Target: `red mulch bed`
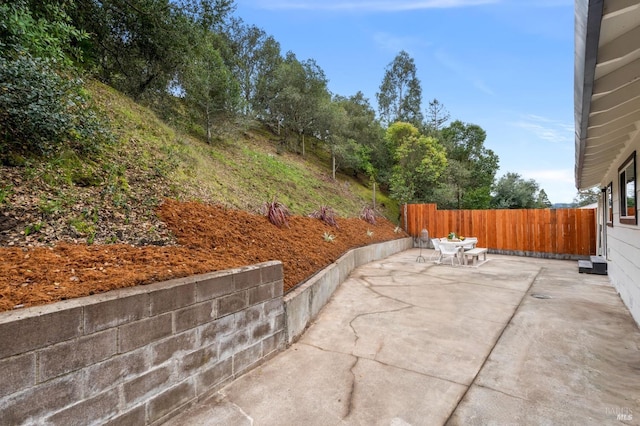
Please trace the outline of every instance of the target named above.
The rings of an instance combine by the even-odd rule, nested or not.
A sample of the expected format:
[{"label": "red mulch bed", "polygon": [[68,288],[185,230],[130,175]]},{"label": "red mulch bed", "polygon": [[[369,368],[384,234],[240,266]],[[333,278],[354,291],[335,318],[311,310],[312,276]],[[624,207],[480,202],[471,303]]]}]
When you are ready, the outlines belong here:
[{"label": "red mulch bed", "polygon": [[[217,206],[193,202],[183,203],[167,199],[158,210],[158,215],[178,239],[179,246],[148,246],[138,247],[120,244],[108,245],[87,245],[60,243],[53,247],[19,248],[0,248],[0,311],[40,305],[117,289],[274,260],[282,260],[284,269],[284,290],[288,291],[324,267],[332,263],[349,249],[374,243],[405,237],[405,232],[395,233],[395,225],[383,218],[378,218],[375,226],[357,218],[337,218],[338,228],[332,227],[317,219],[295,216],[289,218],[289,228],[279,228],[273,225],[263,216]],[[331,242],[324,241],[323,236],[325,232],[337,237]],[[372,231],[374,235],[367,235],[367,231]]]}]

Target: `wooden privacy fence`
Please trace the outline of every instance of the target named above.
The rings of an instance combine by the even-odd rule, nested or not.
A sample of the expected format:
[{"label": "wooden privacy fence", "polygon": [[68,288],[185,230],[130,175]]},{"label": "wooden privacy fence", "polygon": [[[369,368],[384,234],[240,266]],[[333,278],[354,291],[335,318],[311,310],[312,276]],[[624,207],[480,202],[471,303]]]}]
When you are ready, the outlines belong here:
[{"label": "wooden privacy fence", "polygon": [[532,209],[502,210],[438,210],[436,204],[408,204],[402,218],[404,227],[411,236],[418,237],[422,229],[426,229],[429,233],[430,238],[446,237],[451,231],[459,235],[478,237],[478,247],[487,247],[493,252],[543,257],[572,258],[596,254],[596,209]]}]

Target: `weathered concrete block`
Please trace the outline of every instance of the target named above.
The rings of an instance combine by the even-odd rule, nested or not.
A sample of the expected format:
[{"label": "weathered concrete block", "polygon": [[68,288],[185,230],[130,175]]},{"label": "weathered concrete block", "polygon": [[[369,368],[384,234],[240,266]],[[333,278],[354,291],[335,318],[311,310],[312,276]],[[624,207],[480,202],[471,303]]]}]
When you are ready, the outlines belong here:
[{"label": "weathered concrete block", "polygon": [[244,349],[250,345],[251,341],[249,335],[249,331],[246,329],[242,329],[237,331],[231,335],[222,338],[220,342],[219,353],[219,359],[225,359],[230,357],[234,354]]},{"label": "weathered concrete block", "polygon": [[196,286],[197,302],[211,300],[221,296],[230,294],[235,291],[233,280],[233,275],[226,272],[223,274],[207,274],[207,278],[197,282]]},{"label": "weathered concrete block", "polygon": [[20,393],[16,396],[0,399],[0,409],[2,424],[10,425],[29,424],[36,424],[42,416],[62,409],[78,402],[82,396],[80,377],[75,374],[70,374],[60,379],[54,380],[33,388],[33,391]]},{"label": "weathered concrete block", "polygon": [[218,316],[222,317],[229,314],[236,312],[247,307],[248,305],[248,295],[246,289],[245,291],[241,291],[225,296],[218,298]]},{"label": "weathered concrete block", "polygon": [[284,330],[282,330],[262,340],[262,349],[263,357],[266,357],[273,353],[274,353],[284,348],[285,336]]},{"label": "weathered concrete block", "polygon": [[161,418],[187,403],[188,402],[195,399],[196,395],[194,382],[190,381],[185,381],[169,389],[150,400],[147,406],[148,408],[148,421],[153,422]]},{"label": "weathered concrete block", "polygon": [[160,365],[168,360],[180,351],[190,351],[195,349],[198,343],[197,330],[193,329],[188,331],[175,335],[169,337],[152,345],[150,349],[151,355],[151,362],[153,366]]},{"label": "weathered concrete block", "polygon": [[233,356],[233,362],[234,376],[238,377],[237,376],[241,374],[246,370],[259,361],[262,357],[262,346],[261,342],[260,342],[252,346],[239,352]]},{"label": "weathered concrete block", "polygon": [[97,363],[108,358],[117,353],[117,329],[108,330],[61,343],[40,350],[38,355],[39,363],[39,381],[43,382],[66,373]]},{"label": "weathered concrete block", "polygon": [[118,410],[118,389],[113,389],[89,399],[86,399],[63,410],[47,418],[47,423],[58,425],[83,425],[100,423],[104,420],[117,414]]},{"label": "weathered concrete block", "polygon": [[233,275],[234,280],[234,284],[236,291],[244,290],[253,287],[260,285],[262,283],[261,278],[261,271],[258,265],[251,265],[239,269],[237,273]]},{"label": "weathered concrete block", "polygon": [[205,347],[204,347],[183,356],[180,362],[179,369],[182,378],[192,375],[195,371],[204,367],[210,364],[216,363],[218,359],[218,345],[217,344]]},{"label": "weathered concrete block", "polygon": [[276,331],[280,330],[284,330],[286,325],[286,317],[284,313],[281,314],[276,316],[272,318],[272,330]]},{"label": "weathered concrete block", "polygon": [[148,344],[172,334],[172,313],[167,313],[162,315],[146,319],[123,325],[119,327],[119,352],[123,353]]},{"label": "weathered concrete block", "polygon": [[273,297],[273,287],[275,286],[275,282],[254,287],[249,289],[249,306],[255,305],[270,299]]},{"label": "weathered concrete block", "polygon": [[207,301],[175,311],[175,332],[178,333],[188,329],[193,328],[199,325],[207,323],[215,319],[217,315],[216,303],[212,301]]},{"label": "weathered concrete block", "polygon": [[233,315],[229,315],[222,318],[219,318],[213,322],[204,325],[198,328],[200,336],[201,345],[206,346],[220,340],[223,336],[227,336],[235,331],[235,319]]},{"label": "weathered concrete block", "polygon": [[258,321],[262,318],[263,314],[263,305],[255,305],[234,314],[235,320],[235,329],[241,329],[246,328],[252,324]]},{"label": "weathered concrete block", "polygon": [[266,321],[268,322],[263,322],[256,325],[252,328],[251,333],[251,337],[253,342],[257,342],[263,339],[272,333],[272,326],[271,321]]},{"label": "weathered concrete block", "polygon": [[283,280],[279,280],[279,281],[273,283],[274,289],[273,293],[273,297],[282,297],[284,293],[284,284]]},{"label": "weathered concrete block", "polygon": [[194,304],[196,301],[196,286],[195,282],[189,282],[191,279],[172,280],[167,288],[156,289],[149,293],[150,315],[152,316],[174,310]]},{"label": "weathered concrete block", "polygon": [[149,309],[148,294],[144,293],[141,294],[129,295],[125,297],[109,299],[91,304],[84,307],[84,333],[88,334],[141,319],[148,316]]},{"label": "weathered concrete block", "polygon": [[127,382],[123,386],[123,391],[125,402],[126,404],[130,405],[139,401],[146,397],[159,393],[162,389],[166,388],[171,376],[171,369],[168,367],[161,367],[147,372],[141,376]]},{"label": "weathered concrete block", "polygon": [[0,361],[0,391],[0,398],[10,394],[15,393],[30,386],[35,385],[36,375],[36,357],[34,352],[22,355]]},{"label": "weathered concrete block", "polygon": [[27,311],[3,313],[0,316],[0,343],[0,359],[23,353],[77,337],[82,334],[82,307],[58,311],[53,307],[45,307],[40,310],[40,315],[33,308]]},{"label": "weathered concrete block", "polygon": [[85,396],[91,396],[100,393],[109,388],[116,386],[123,381],[141,374],[147,369],[146,360],[146,355],[143,349],[114,357],[105,361],[84,369],[84,382]]},{"label": "weathered concrete block", "polygon": [[265,302],[263,309],[264,309],[265,316],[275,316],[284,313],[284,303],[282,298],[280,297]]},{"label": "weathered concrete block", "polygon": [[278,281],[282,281],[284,277],[283,270],[283,266],[281,262],[277,261],[270,262],[265,262],[261,270],[261,283],[269,283]]},{"label": "weathered concrete block", "polygon": [[201,372],[196,375],[196,380],[198,395],[202,395],[229,379],[233,376],[233,358],[229,358],[218,362],[218,363],[213,366]]}]

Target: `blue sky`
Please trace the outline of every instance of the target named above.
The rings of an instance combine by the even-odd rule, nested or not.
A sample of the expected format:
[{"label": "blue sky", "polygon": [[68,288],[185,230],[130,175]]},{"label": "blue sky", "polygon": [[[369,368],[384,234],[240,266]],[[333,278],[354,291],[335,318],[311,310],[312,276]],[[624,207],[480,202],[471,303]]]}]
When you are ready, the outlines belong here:
[{"label": "blue sky", "polygon": [[361,90],[377,111],[376,96],[386,67],[402,49],[407,51],[415,62],[422,88],[423,111],[431,99],[437,98],[449,111],[452,118],[479,125],[487,131],[486,145],[500,157],[500,175],[513,171],[528,179],[535,179],[547,193],[552,203],[571,202],[576,194],[573,175],[574,157],[573,91],[574,26],[573,0],[320,0],[236,0],[236,16],[261,28],[280,42],[283,53],[293,51],[299,60],[314,59],[325,72],[332,93],[349,96]]}]

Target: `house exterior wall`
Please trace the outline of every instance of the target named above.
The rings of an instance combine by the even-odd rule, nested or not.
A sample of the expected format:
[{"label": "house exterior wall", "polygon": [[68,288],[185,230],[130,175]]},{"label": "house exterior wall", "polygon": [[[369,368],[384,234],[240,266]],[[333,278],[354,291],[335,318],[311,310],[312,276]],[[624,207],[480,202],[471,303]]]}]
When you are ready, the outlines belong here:
[{"label": "house exterior wall", "polygon": [[[640,181],[637,176],[637,172],[640,168],[640,138],[637,134],[633,141],[618,155],[616,163],[612,164],[605,178],[601,183],[603,188],[611,182],[613,183],[613,226],[607,226],[607,234],[606,257],[608,261],[608,272],[611,282],[615,287],[623,301],[630,311],[636,322],[640,325],[640,225],[620,224],[620,185],[618,179],[618,169],[629,157],[636,150],[636,199],[640,201],[640,193],[638,189]],[[597,214],[602,217],[602,210]]]}]

